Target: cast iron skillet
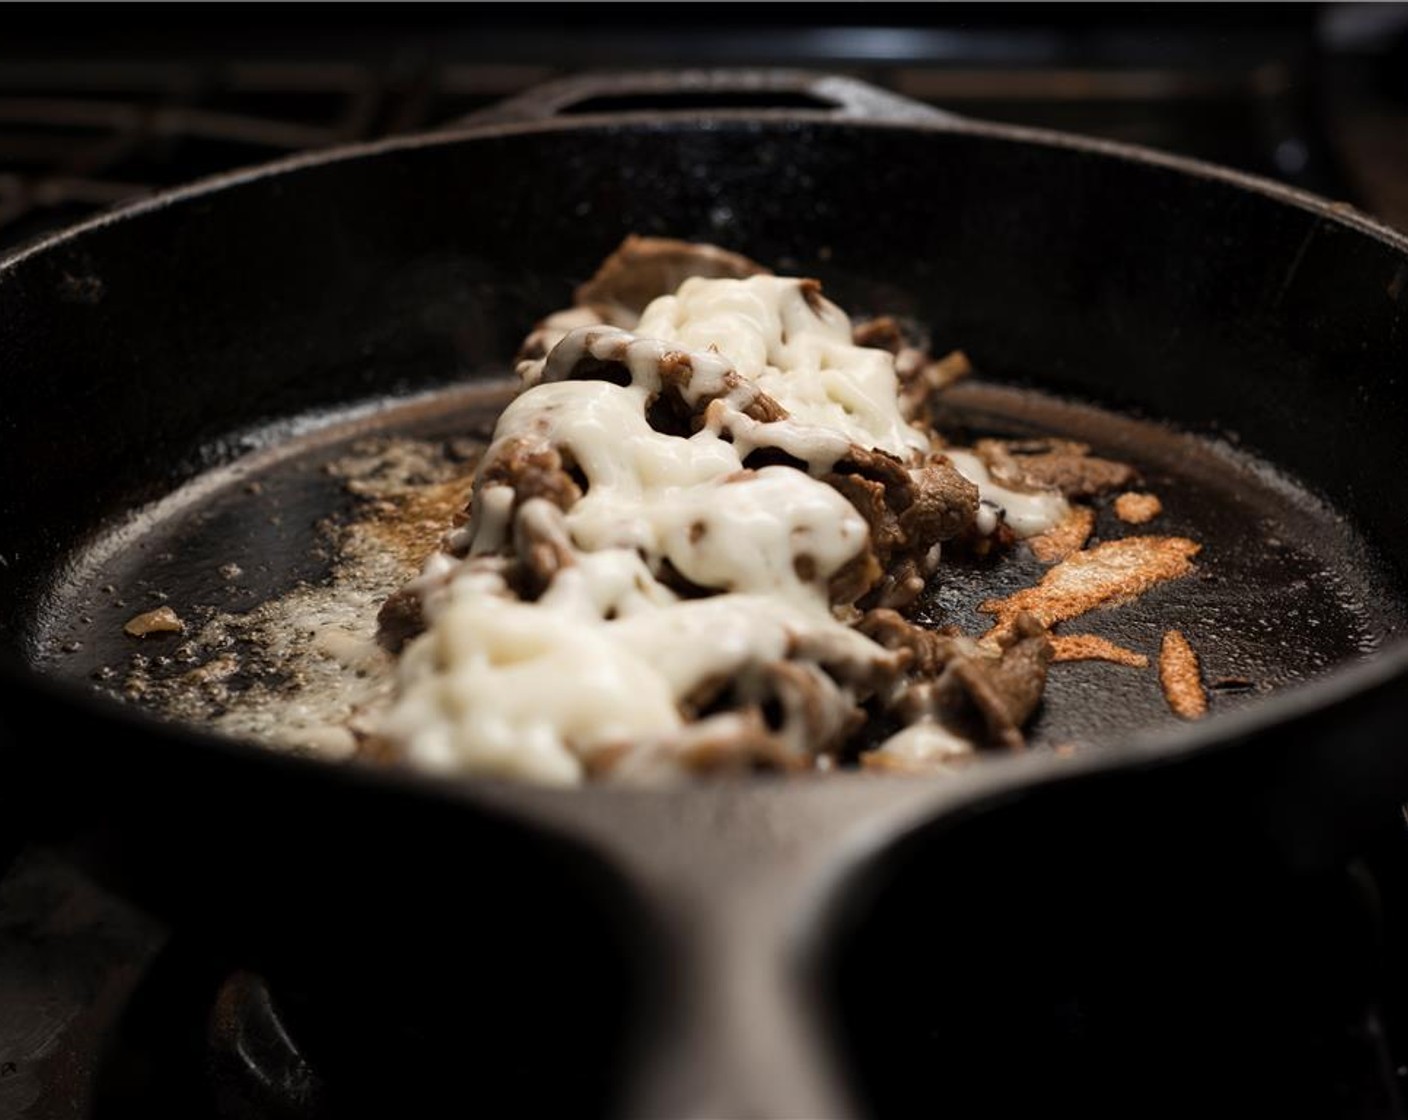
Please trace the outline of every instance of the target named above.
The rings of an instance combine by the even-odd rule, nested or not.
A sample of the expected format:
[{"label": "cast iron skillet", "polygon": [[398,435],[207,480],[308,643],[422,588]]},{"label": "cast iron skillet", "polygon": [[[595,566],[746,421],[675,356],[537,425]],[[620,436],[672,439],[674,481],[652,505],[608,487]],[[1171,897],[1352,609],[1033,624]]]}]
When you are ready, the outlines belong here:
[{"label": "cast iron skillet", "polygon": [[[526,1050],[553,1041],[570,1055],[514,1071],[513,1099],[643,1115],[832,1116],[876,1105],[862,1069],[858,1098],[834,1059],[825,981],[840,936],[894,868],[970,836],[977,821],[1043,821],[1033,846],[1049,853],[1077,834],[1125,850],[1179,840],[1192,859],[1216,821],[1230,821],[1306,866],[1332,860],[1408,791],[1408,761],[1397,732],[1408,709],[1408,645],[1396,641],[1322,678],[1196,725],[1160,728],[1067,760],[1044,752],[1002,759],[941,783],[853,777],[711,785],[661,792],[551,790],[326,766],[161,723],[63,679],[52,657],[59,621],[78,618],[96,542],[139,542],[201,506],[201,473],[310,430],[327,411],[501,373],[526,324],[555,306],[628,231],[721,242],[777,266],[820,276],[842,305],[910,312],[968,350],[986,372],[1206,432],[1225,432],[1304,483],[1347,520],[1317,509],[1336,562],[1396,613],[1408,575],[1398,448],[1408,410],[1408,241],[1341,206],[1216,168],[1102,142],[961,120],[846,81],[784,74],[685,74],[566,82],[456,131],[307,156],[198,185],[89,223],[14,255],[0,266],[0,495],[5,801],[36,832],[60,836],[122,888],[178,920],[215,930],[355,1007],[443,1004],[436,1031],[474,1018],[490,990],[498,1028]],[[422,1051],[481,1091],[496,1075],[427,1036]]]}]

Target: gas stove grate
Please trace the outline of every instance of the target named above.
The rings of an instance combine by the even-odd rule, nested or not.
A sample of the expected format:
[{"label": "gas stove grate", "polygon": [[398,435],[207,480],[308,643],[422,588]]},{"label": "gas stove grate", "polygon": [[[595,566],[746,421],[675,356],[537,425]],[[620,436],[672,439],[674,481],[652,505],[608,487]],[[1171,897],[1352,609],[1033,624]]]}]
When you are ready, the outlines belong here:
[{"label": "gas stove grate", "polygon": [[[191,180],[307,150],[439,127],[571,69],[556,65],[451,63],[421,60],[396,63],[230,60],[200,64],[103,61],[55,63],[0,61],[0,249],[9,248],[105,209]],[[1193,155],[1327,191],[1337,186],[1310,121],[1302,80],[1294,66],[1276,62],[1211,70],[1174,66],[1138,67],[1023,66],[898,63],[861,65],[789,59],[788,64],[848,74],[969,116],[1077,131]]]}]

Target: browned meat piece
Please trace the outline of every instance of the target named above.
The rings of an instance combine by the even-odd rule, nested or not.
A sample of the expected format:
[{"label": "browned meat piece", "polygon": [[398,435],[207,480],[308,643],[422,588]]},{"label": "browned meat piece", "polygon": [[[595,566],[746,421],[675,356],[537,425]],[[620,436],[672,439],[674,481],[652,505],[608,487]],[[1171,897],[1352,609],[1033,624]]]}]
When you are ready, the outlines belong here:
[{"label": "browned meat piece", "polygon": [[834,605],[851,605],[868,593],[881,580],[885,573],[871,546],[867,544],[865,548],[831,577],[828,588],[829,601]]},{"label": "browned meat piece", "polygon": [[906,347],[896,355],[896,371],[900,386],[899,404],[901,413],[908,419],[921,418],[926,414],[935,395],[973,372],[972,366],[964,351],[956,350],[935,361],[929,361],[927,353]]},{"label": "browned meat piece", "polygon": [[377,617],[377,642],[393,654],[399,652],[409,640],[421,633],[425,627],[421,594],[412,588],[401,588],[388,597],[379,610]]},{"label": "browned meat piece", "polygon": [[515,573],[522,598],[531,600],[538,598],[551,582],[558,571],[575,563],[569,535],[562,510],[545,499],[539,498],[521,504],[514,522],[514,551],[519,562]]},{"label": "browned meat piece", "polygon": [[798,753],[834,754],[864,722],[866,716],[860,709],[846,701],[835,681],[816,666],[792,661],[780,661],[764,666],[763,672],[766,683],[780,704],[782,711],[781,737]]},{"label": "browned meat piece", "polygon": [[914,502],[914,482],[909,471],[901,460],[889,453],[878,449],[869,449],[853,444],[847,454],[834,466],[834,473],[845,475],[856,475],[879,483],[883,488],[887,504],[898,514]]},{"label": "browned meat piece", "polygon": [[1051,641],[1039,620],[1024,613],[999,643],[999,656],[981,650],[969,639],[954,634],[930,631],[910,623],[893,611],[877,610],[866,613],[858,627],[884,647],[907,653],[905,679],[888,697],[887,709],[907,724],[928,719],[947,724],[976,716],[981,722],[988,745],[1020,749],[1024,742],[1020,729],[1039,703],[1052,655]]},{"label": "browned meat piece", "polygon": [[475,489],[498,485],[510,487],[514,491],[516,508],[535,498],[542,498],[565,512],[582,496],[583,490],[571,473],[576,466],[561,449],[534,442],[527,437],[518,437],[505,443],[482,467]]},{"label": "browned meat piece", "polygon": [[976,518],[979,500],[979,488],[960,473],[945,459],[933,459],[926,465],[908,472],[913,491],[911,503],[904,509],[899,518],[900,528],[908,539],[923,547],[954,538]]},{"label": "browned meat piece", "polygon": [[594,276],[576,289],[573,300],[576,305],[601,305],[628,318],[631,326],[650,302],[661,295],[672,294],[684,280],[693,277],[742,279],[753,275],[770,274],[769,270],[746,257],[711,245],[671,239],[630,235],[601,265]]},{"label": "browned meat piece", "polygon": [[865,605],[902,608],[915,601],[932,571],[929,557],[934,545],[958,536],[974,522],[978,508],[978,489],[939,455],[918,468],[908,469],[899,460],[885,452],[854,447],[824,480],[850,501],[868,524],[874,553],[885,574]]},{"label": "browned meat piece", "polygon": [[1051,439],[1021,441],[979,440],[975,449],[997,481],[1005,485],[1032,490],[1058,490],[1067,497],[1087,498],[1129,485],[1137,478],[1137,472],[1127,464],[1090,456],[1086,445],[1071,441]]},{"label": "browned meat piece", "polygon": [[973,367],[965,352],[961,350],[953,350],[943,357],[930,363],[925,376],[932,389],[941,390],[973,374]]},{"label": "browned meat piece", "polygon": [[888,503],[886,487],[883,482],[857,474],[831,473],[824,480],[850,502],[866,521],[870,531],[870,543],[883,566],[887,566],[891,557],[904,543],[898,518]]},{"label": "browned meat piece", "polygon": [[1044,627],[1031,615],[1023,614],[1017,620],[1010,645],[1006,646],[1000,659],[965,658],[955,664],[954,671],[964,686],[969,698],[982,715],[990,738],[1000,745],[1015,749],[1025,745],[1020,728],[1030,717],[1040,701],[1052,655],[1052,645]]},{"label": "browned meat piece", "polygon": [[865,605],[870,607],[899,610],[910,608],[922,593],[929,575],[914,557],[906,556],[892,562],[877,584],[865,598]]},{"label": "browned meat piece", "polygon": [[866,612],[855,626],[858,630],[888,650],[907,653],[905,668],[915,678],[924,679],[938,676],[950,661],[971,649],[953,628],[934,630],[912,623],[892,609],[877,608]]},{"label": "browned meat piece", "polygon": [[900,327],[893,317],[886,315],[854,324],[852,337],[855,345],[886,350],[893,354],[897,354],[906,346],[906,340]]}]

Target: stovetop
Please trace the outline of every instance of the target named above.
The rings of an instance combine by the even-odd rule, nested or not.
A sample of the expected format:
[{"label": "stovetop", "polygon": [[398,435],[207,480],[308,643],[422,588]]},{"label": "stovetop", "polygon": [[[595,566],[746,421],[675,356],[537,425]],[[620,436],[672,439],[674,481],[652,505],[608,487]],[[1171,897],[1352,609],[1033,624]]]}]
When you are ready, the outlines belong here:
[{"label": "stovetop", "polygon": [[[73,221],[197,177],[310,149],[443,126],[542,81],[589,68],[732,64],[793,66],[848,74],[969,116],[1084,132],[1213,160],[1332,195],[1408,229],[1408,96],[1393,75],[1406,71],[1402,33],[1311,9],[1265,18],[1080,12],[1053,28],[1025,8],[994,16],[964,8],[946,21],[878,7],[821,27],[788,14],[732,28],[702,16],[616,25],[583,22],[555,34],[506,17],[471,25],[450,11],[331,30],[307,15],[243,19],[216,43],[176,15],[161,24],[108,17],[101,39],[74,41],[56,15],[0,48],[0,252]],[[269,978],[231,946],[214,947],[192,931],[175,931],[92,882],[55,848],[0,834],[0,1116],[44,1120],[168,1115],[252,1118],[383,1114],[409,1076],[425,1076],[415,1037],[388,1029],[385,1048],[333,1054],[313,996]],[[1165,1038],[1176,1028],[1205,1037],[1205,1066],[1162,1071],[1185,1088],[1223,1084],[1220,1100],[1285,1101],[1293,1089],[1309,1115],[1362,1119],[1408,1117],[1408,951],[1408,834],[1401,828],[1353,863],[1314,878],[1261,868],[1253,890],[1232,883],[1186,900],[1204,923],[1229,923],[1229,941],[1270,947],[1265,954],[1179,963],[1184,991],[1174,1018],[1116,999],[1134,1034]],[[1111,977],[1095,970],[1058,996],[1032,992],[1019,1051],[1047,1055],[1026,1068],[1052,1102],[1096,1100],[1116,1061],[1154,1077],[1159,1057],[1092,1042],[1091,1007],[1110,998]],[[453,1040],[430,1048],[446,1090],[506,1107],[524,1083],[553,1074],[488,1051],[459,1065]],[[894,1014],[893,1036],[877,1033],[874,1054],[908,1055],[920,1064],[943,1052],[986,1072],[964,1049],[961,1028]],[[943,1069],[897,1076],[885,1105],[922,1101]],[[1114,906],[1090,936],[1121,938]],[[479,1015],[516,1015],[483,993]],[[1172,933],[1150,943],[1152,952],[1179,953]],[[958,985],[976,1015],[983,992]],[[1165,18],[1157,35],[1137,24]],[[489,1045],[470,1032],[465,1049]]]}]

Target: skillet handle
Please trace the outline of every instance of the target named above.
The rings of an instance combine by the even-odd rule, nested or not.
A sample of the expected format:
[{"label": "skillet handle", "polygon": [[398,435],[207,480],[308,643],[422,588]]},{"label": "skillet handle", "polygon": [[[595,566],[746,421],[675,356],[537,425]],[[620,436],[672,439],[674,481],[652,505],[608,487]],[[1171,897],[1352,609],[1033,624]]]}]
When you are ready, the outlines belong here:
[{"label": "skillet handle", "polygon": [[774,113],[805,119],[853,120],[912,124],[961,120],[952,114],[849,77],[771,68],[585,73],[544,84],[454,122],[456,126],[534,122],[568,117],[633,116],[703,116]]},{"label": "skillet handle", "polygon": [[519,809],[583,841],[628,881],[642,906],[644,942],[649,943],[648,1002],[625,1081],[627,1120],[712,1120],[723,1117],[751,1120],[847,1120],[857,1114],[830,1033],[822,960],[837,909],[862,867],[908,829],[961,803],[979,786],[876,778],[872,781],[747,782],[677,791],[598,790],[548,799],[555,791],[513,791]]}]

